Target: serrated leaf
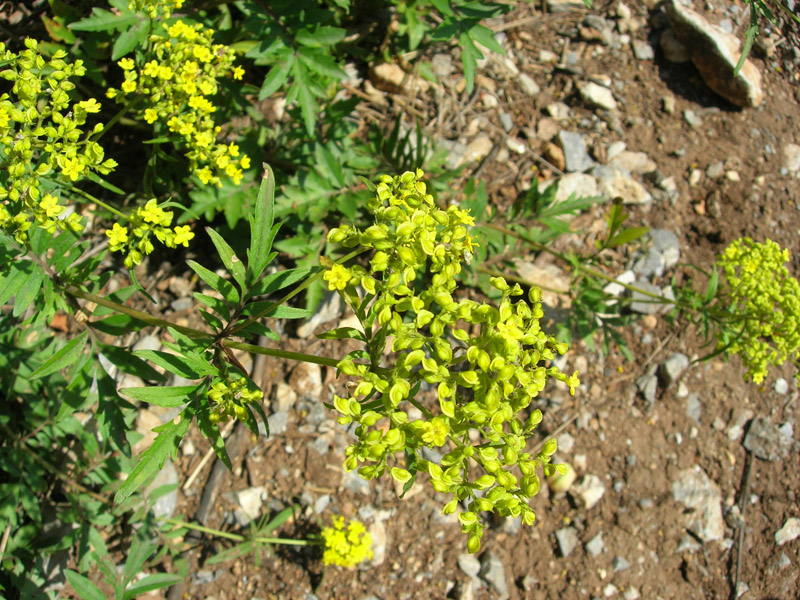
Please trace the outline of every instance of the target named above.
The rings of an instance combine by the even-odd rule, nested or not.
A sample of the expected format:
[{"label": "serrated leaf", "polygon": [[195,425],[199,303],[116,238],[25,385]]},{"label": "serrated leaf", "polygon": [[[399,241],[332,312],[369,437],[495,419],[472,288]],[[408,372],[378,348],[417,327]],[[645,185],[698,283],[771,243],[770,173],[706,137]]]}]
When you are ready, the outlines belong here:
[{"label": "serrated leaf", "polygon": [[59,350],[54,354],[43,364],[27,377],[31,379],[35,379],[49,375],[58,371],[71,365],[80,358],[88,336],[88,331],[84,331],[68,342]]},{"label": "serrated leaf", "polygon": [[474,82],[477,65],[477,61],[483,58],[482,53],[477,48],[469,36],[465,32],[459,36],[459,42],[462,49],[462,62],[467,92],[470,93],[474,90]]},{"label": "serrated leaf", "polygon": [[261,275],[269,262],[269,256],[273,241],[278,230],[274,223],[274,212],[275,180],[273,171],[269,165],[263,164],[264,171],[257,198],[253,216],[250,221],[251,239],[248,251],[247,281],[251,288]]},{"label": "serrated leaf", "polygon": [[166,387],[162,386],[127,388],[120,388],[120,393],[140,401],[159,406],[166,407],[177,407],[185,405],[203,385],[196,385],[194,386],[170,386]]},{"label": "serrated leaf", "polygon": [[259,100],[264,100],[276,92],[287,82],[295,60],[293,54],[288,51],[280,54],[281,60],[277,63],[272,65],[262,84],[259,94]]},{"label": "serrated leaf", "polygon": [[161,468],[168,457],[177,455],[178,446],[186,433],[191,423],[191,413],[188,408],[183,411],[177,424],[173,420],[154,429],[158,434],[152,445],[142,454],[138,463],[127,479],[123,483],[115,495],[115,503],[121,503],[148,481],[152,475]]},{"label": "serrated leaf", "polygon": [[246,273],[244,265],[227,242],[212,228],[207,227],[206,230],[216,248],[219,255],[223,263],[236,282],[238,283],[243,294],[246,290]]},{"label": "serrated leaf", "polygon": [[211,288],[221,294],[227,302],[234,305],[238,303],[240,298],[239,294],[234,286],[222,277],[211,271],[193,260],[186,260],[188,266]]},{"label": "serrated leaf", "polygon": [[142,45],[147,39],[150,28],[149,20],[143,19],[130,28],[120,34],[116,39],[113,46],[112,55],[112,60],[116,61],[131,52],[138,46]]},{"label": "serrated leaf", "polygon": [[226,449],[224,441],[220,433],[218,426],[209,421],[209,409],[200,409],[197,414],[197,420],[199,428],[203,436],[208,439],[215,453],[218,457],[229,470],[232,470],[232,464]]},{"label": "serrated leaf", "polygon": [[67,580],[77,593],[82,600],[106,600],[106,596],[97,586],[84,576],[74,571],[69,570],[65,570],[64,574]]},{"label": "serrated leaf", "polygon": [[479,24],[477,24],[469,29],[468,33],[471,38],[497,54],[504,55],[506,54],[505,50],[497,41],[494,36],[494,32],[489,28]]},{"label": "serrated leaf", "polygon": [[118,15],[106,10],[95,7],[90,16],[77,22],[68,25],[68,29],[79,31],[109,31],[120,30],[124,28],[133,26],[140,20],[139,16],[129,11]]},{"label": "serrated leaf", "polygon": [[346,74],[340,65],[336,62],[334,58],[326,54],[321,51],[309,48],[300,48],[297,52],[298,59],[310,70],[322,76],[337,80],[345,79]]}]

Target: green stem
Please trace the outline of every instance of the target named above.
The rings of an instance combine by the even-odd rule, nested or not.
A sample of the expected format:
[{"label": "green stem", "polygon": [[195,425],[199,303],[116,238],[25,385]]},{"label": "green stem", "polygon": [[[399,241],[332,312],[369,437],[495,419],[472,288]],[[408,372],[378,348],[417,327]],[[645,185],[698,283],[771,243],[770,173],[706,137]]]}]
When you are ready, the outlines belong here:
[{"label": "green stem", "polygon": [[104,128],[93,137],[93,141],[97,142],[103,135],[115,125],[118,121],[124,117],[124,115],[143,99],[143,96],[139,95],[126,103],[105,125]]},{"label": "green stem", "polygon": [[[246,537],[241,535],[222,531],[197,524],[178,520],[176,519],[168,518],[163,521],[179,527],[183,527],[216,536],[240,542],[248,541]],[[263,537],[259,536],[252,539],[254,541],[271,544],[277,544],[301,546],[318,545],[318,542],[311,540],[300,540],[288,538]]]},{"label": "green stem", "polygon": [[326,366],[336,367],[340,361],[338,359],[308,354],[295,352],[272,348],[268,348],[231,340],[225,339],[220,342],[222,346],[268,356],[311,363]]}]

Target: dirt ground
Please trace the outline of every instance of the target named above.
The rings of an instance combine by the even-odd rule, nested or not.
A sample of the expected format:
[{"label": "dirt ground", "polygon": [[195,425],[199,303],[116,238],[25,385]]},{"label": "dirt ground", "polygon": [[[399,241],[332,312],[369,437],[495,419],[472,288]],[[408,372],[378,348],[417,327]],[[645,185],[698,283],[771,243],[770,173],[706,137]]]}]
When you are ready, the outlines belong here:
[{"label": "dirt ground", "polygon": [[[543,491],[533,502],[539,518],[532,528],[500,523],[485,534],[481,552],[499,557],[508,597],[537,599],[610,597],[655,599],[730,598],[737,573],[743,600],[800,598],[800,541],[778,547],[773,536],[790,517],[799,517],[800,470],[796,452],[774,463],[753,458],[730,430],[747,410],[778,423],[796,423],[800,412],[796,391],[777,394],[770,379],[761,387],[744,383],[738,360],[693,363],[676,384],[660,389],[653,404],[645,402],[635,386],[636,379],[675,351],[696,359],[704,353],[696,330],[647,316],[625,334],[636,360],[627,363],[616,350],[605,357],[577,342],[569,352],[568,364],[580,367],[583,384],[573,398],[556,387],[539,400],[545,415],[542,433],[569,434],[575,445],[557,456],[574,464],[579,475],[596,474],[606,488],[601,500],[588,510],[568,495]],[[686,274],[683,264],[707,266],[731,240],[746,235],[758,240],[773,239],[793,252],[792,272],[800,274],[800,185],[792,173],[781,173],[781,149],[788,143],[799,143],[798,69],[783,61],[793,59],[790,42],[779,45],[771,58],[754,51],[753,60],[762,73],[765,100],[758,109],[737,109],[708,90],[694,66],[667,62],[656,44],[654,60],[636,60],[628,44],[614,49],[579,31],[587,11],[542,14],[540,2],[522,3],[493,27],[504,33],[517,68],[536,82],[541,90],[533,96],[495,65],[486,66],[473,97],[459,92],[460,65],[437,86],[415,97],[386,95],[387,105],[373,107],[388,116],[401,109],[424,116],[432,136],[469,141],[473,119],[497,148],[464,172],[486,181],[491,202],[503,212],[537,175],[546,178],[557,174],[534,156],[544,154],[546,141],[534,135],[551,102],[564,102],[571,113],[558,127],[582,134],[598,163],[610,142],[625,141],[628,150],[646,153],[664,177],[673,177],[678,190],[671,198],[645,179],[654,201],[630,207],[632,224],[672,230],[681,242],[681,262],[658,283]],[[289,410],[288,432],[249,442],[225,481],[206,524],[233,531],[242,530],[231,518],[236,505],[223,493],[264,485],[265,509],[301,504],[300,516],[279,530],[287,538],[314,531],[336,513],[359,518],[383,539],[384,555],[354,571],[323,567],[314,551],[283,546],[257,564],[253,556],[207,567],[203,561],[226,545],[207,541],[189,556],[194,575],[182,598],[340,599],[499,598],[498,588],[468,574],[465,541],[455,523],[438,515],[442,502],[428,485],[420,485],[401,501],[390,481],[356,485],[340,471],[347,434],[297,391],[299,397]],[[703,543],[687,533],[687,509],[672,498],[677,473],[697,465],[719,486],[726,520],[724,539]],[[264,377],[275,404],[280,382],[309,385],[327,401],[336,382],[332,370],[291,373],[289,364],[269,363]],[[594,74],[610,76],[620,109],[615,115],[587,107],[578,96],[576,84]],[[658,11],[631,1],[630,8],[641,27],[629,33],[632,39],[655,42]],[[207,464],[191,488],[181,495],[178,511],[193,519],[212,463]],[[189,438],[197,450],[179,456],[176,465],[183,480],[196,469],[208,446],[196,430]],[[717,160],[737,175],[688,183],[693,169],[704,171]],[[571,526],[580,543],[564,558],[553,532]],[[576,51],[578,64],[568,69],[540,60],[544,49],[561,58]],[[290,340],[289,347],[325,354],[328,346],[311,338]],[[603,205],[585,213],[576,224],[588,231],[602,221]],[[709,19],[719,21],[730,2],[707,1]],[[701,406],[699,422],[687,415],[687,394],[696,394]],[[617,2],[598,2],[594,12],[614,21]],[[735,527],[736,508],[745,495],[744,528]],[[595,557],[586,547],[602,532],[602,550]],[[683,115],[693,110],[703,122],[693,127]],[[515,152],[509,138],[525,144],[529,151]],[[621,255],[615,273],[622,272],[629,257]],[[511,128],[499,121],[500,112],[511,116]],[[588,233],[570,242],[584,244]]]}]

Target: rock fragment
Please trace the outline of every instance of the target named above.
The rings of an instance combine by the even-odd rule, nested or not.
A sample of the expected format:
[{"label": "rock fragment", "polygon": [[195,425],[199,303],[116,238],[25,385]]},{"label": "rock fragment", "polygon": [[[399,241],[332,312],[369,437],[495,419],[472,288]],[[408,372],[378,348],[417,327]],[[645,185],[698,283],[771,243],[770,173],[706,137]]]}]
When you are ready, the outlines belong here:
[{"label": "rock fragment", "polygon": [[589,474],[584,476],[577,484],[573,484],[570,490],[569,494],[581,502],[587,510],[593,508],[602,498],[606,490],[605,486],[598,476]]},{"label": "rock fragment", "polygon": [[720,489],[699,466],[695,466],[679,472],[672,486],[673,498],[691,510],[688,518],[687,529],[705,543],[722,539],[725,531],[721,505],[722,498]]},{"label": "rock fragment", "polygon": [[568,526],[570,527],[565,527],[556,531],[555,534],[561,556],[565,558],[575,549],[579,542],[577,531],[574,527]]},{"label": "rock fragment", "polygon": [[712,24],[695,11],[685,6],[678,0],[669,0],[666,4],[666,11],[676,36],[689,50],[692,61],[698,69],[707,85],[718,94],[739,107],[756,107],[763,101],[763,91],[761,87],[761,74],[752,62],[747,59],[738,74],[734,77],[734,70],[741,56],[739,40],[735,36]]},{"label": "rock fragment", "polygon": [[579,134],[563,130],[558,133],[557,141],[563,151],[565,160],[565,167],[568,172],[581,172],[587,170],[594,164],[587,151],[585,142],[583,137]]},{"label": "rock fragment", "polygon": [[509,593],[504,566],[502,559],[491,550],[488,550],[480,556],[481,569],[480,570],[480,577],[486,581],[496,591],[498,600],[504,600],[509,597]]},{"label": "rock fragment", "polygon": [[593,107],[599,108],[603,110],[614,111],[617,109],[617,103],[610,89],[592,82],[587,82],[579,85],[579,92],[582,99],[585,103]]},{"label": "rock fragment", "polygon": [[775,541],[780,546],[792,541],[800,537],[800,519],[793,517],[788,519],[782,528],[775,533]]},{"label": "rock fragment", "polygon": [[784,434],[779,427],[766,417],[756,417],[751,424],[744,439],[744,447],[760,459],[774,462],[783,459],[788,455],[793,444],[792,438]]}]

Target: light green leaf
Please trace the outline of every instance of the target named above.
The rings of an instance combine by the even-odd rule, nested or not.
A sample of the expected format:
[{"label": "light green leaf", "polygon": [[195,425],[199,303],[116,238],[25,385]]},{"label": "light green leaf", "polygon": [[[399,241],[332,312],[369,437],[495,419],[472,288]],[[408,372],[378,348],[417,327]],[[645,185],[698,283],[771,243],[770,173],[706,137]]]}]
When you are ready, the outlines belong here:
[{"label": "light green leaf", "polygon": [[29,375],[29,379],[35,379],[49,375],[71,365],[79,359],[85,346],[88,335],[88,330],[86,330],[68,342],[42,365]]},{"label": "light green leaf", "polygon": [[363,332],[353,327],[342,327],[323,333],[317,335],[316,337],[320,339],[357,339],[366,342],[365,336]]},{"label": "light green leaf", "polygon": [[37,265],[33,265],[32,272],[24,281],[22,288],[17,291],[14,302],[13,315],[17,317],[23,314],[35,299],[40,292],[45,275],[42,269]]},{"label": "light green leaf", "polygon": [[186,404],[203,385],[196,385],[194,386],[175,386],[165,387],[161,386],[130,388],[120,388],[120,393],[131,398],[151,404],[164,407],[178,407]]},{"label": "light green leaf", "polygon": [[188,379],[199,379],[207,374],[206,369],[197,369],[197,365],[192,363],[192,361],[186,357],[173,354],[161,351],[145,350],[136,350],[134,354],[152,362],[172,373]]},{"label": "light green leaf", "polygon": [[169,587],[182,581],[184,578],[178,574],[166,573],[153,573],[132,584],[131,586],[127,588],[123,596],[123,600],[130,600],[142,594],[158,589]]}]

